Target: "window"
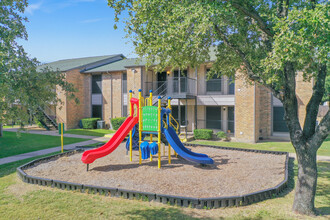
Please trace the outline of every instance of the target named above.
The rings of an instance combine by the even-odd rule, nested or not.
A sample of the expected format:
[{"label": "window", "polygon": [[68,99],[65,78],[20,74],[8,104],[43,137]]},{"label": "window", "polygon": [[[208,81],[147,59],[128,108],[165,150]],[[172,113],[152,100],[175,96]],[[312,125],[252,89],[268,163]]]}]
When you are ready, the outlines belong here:
[{"label": "window", "polygon": [[101,118],[102,120],[102,105],[93,105],[92,108],[92,117],[95,118]]},{"label": "window", "polygon": [[92,75],[92,117],[101,118],[102,120],[102,75]]},{"label": "window", "polygon": [[185,110],[185,106],[180,106],[181,122],[179,122],[179,115],[178,108],[179,110],[178,106],[172,106],[172,115],[175,119],[177,121],[181,124],[179,125],[185,125],[185,117],[186,115],[185,112],[186,114]]},{"label": "window", "polygon": [[123,117],[127,117],[128,114],[127,109],[127,105],[123,105],[123,111],[122,115]]},{"label": "window", "polygon": [[92,94],[98,94],[102,93],[102,75],[92,75]]},{"label": "window", "polygon": [[236,94],[235,93],[235,85],[234,80],[232,80],[231,76],[228,81],[229,85],[228,93],[232,95]]},{"label": "window", "polygon": [[282,107],[273,107],[273,131],[276,132],[288,132],[288,129],[286,124],[284,120],[284,108]]},{"label": "window", "polygon": [[123,94],[127,94],[127,73],[123,73],[122,78],[122,90]]},{"label": "window", "polygon": [[211,129],[221,129],[221,107],[206,106],[206,128]]},{"label": "window", "polygon": [[234,133],[235,128],[234,125],[234,107],[228,107],[228,131],[229,129],[230,133]]},{"label": "window", "polygon": [[174,79],[174,92],[176,93],[180,91],[181,93],[185,93],[187,90],[187,79],[188,73],[187,69],[183,70],[175,70],[173,73],[174,77],[173,81]]},{"label": "window", "polygon": [[[209,80],[206,80],[206,91],[209,92],[221,92],[221,76],[219,76],[217,74],[213,75]],[[211,69],[207,69],[207,74],[210,70]]]}]

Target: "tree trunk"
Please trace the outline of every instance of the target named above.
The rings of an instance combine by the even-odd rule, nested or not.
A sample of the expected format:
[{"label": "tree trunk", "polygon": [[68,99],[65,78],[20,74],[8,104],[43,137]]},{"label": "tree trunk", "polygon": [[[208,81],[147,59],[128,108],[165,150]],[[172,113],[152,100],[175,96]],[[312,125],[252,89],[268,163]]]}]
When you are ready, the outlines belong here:
[{"label": "tree trunk", "polygon": [[3,126],[1,122],[0,124],[0,137],[4,136],[3,135]]},{"label": "tree trunk", "polygon": [[295,146],[297,156],[298,164],[298,175],[296,183],[295,196],[293,206],[293,211],[300,214],[309,215],[315,215],[315,209],[314,205],[315,195],[317,183],[317,173],[316,152],[318,151],[313,149],[319,149],[310,146],[302,141],[301,140],[300,146]]}]

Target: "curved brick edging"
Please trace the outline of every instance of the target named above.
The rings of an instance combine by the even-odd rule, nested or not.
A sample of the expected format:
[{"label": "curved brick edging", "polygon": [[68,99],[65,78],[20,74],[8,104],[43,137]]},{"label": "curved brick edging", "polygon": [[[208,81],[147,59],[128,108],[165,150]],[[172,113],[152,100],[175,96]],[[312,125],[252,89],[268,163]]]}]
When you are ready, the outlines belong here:
[{"label": "curved brick edging", "polygon": [[34,160],[17,168],[17,174],[23,181],[27,183],[53,187],[65,190],[79,191],[83,193],[96,194],[114,197],[120,197],[128,199],[140,199],[144,201],[154,201],[166,204],[176,205],[185,207],[200,208],[198,209],[205,208],[210,209],[212,208],[227,207],[247,205],[267,199],[271,198],[280,193],[287,187],[288,179],[288,170],[289,154],[285,152],[258,150],[225,147],[205,145],[195,144],[185,144],[185,146],[203,146],[221,149],[243,151],[267,154],[286,155],[285,168],[285,177],[283,181],[275,187],[240,196],[224,197],[200,198],[183,197],[145,192],[135,191],[116,188],[87,185],[43,178],[28,175],[22,170],[34,165],[36,163],[74,154],[78,152],[82,152],[85,150],[76,150],[63,153]]}]

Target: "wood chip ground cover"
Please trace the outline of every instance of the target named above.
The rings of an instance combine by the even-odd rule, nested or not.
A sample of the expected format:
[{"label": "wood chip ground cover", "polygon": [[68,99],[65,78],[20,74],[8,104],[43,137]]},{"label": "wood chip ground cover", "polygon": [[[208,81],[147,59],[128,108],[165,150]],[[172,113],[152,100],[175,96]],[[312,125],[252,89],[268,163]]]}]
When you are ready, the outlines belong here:
[{"label": "wood chip ground cover", "polygon": [[194,152],[207,154],[214,160],[215,164],[211,166],[206,167],[186,161],[181,158],[176,158],[172,154],[172,164],[168,164],[168,156],[162,156],[162,168],[158,170],[157,163],[157,155],[152,162],[144,160],[140,166],[138,163],[138,151],[133,151],[133,162],[129,162],[129,157],[126,153],[125,145],[121,144],[113,153],[105,157],[99,159],[90,165],[90,170],[86,173],[86,165],[81,162],[81,153],[44,162],[38,164],[25,170],[28,175],[82,184],[109,187],[115,187],[123,189],[179,196],[200,198],[238,196],[274,187],[283,181],[285,177],[285,155],[281,155],[267,154],[218,149],[204,146],[190,147]]}]

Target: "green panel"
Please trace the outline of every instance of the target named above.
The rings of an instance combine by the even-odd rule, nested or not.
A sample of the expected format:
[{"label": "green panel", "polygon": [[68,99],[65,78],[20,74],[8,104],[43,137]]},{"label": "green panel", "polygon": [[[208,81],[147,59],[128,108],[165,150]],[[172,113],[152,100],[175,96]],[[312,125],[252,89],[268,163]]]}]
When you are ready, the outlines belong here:
[{"label": "green panel", "polygon": [[146,106],[142,108],[142,114],[143,118],[142,122],[143,126],[143,131],[158,131],[158,108],[154,106]]}]

